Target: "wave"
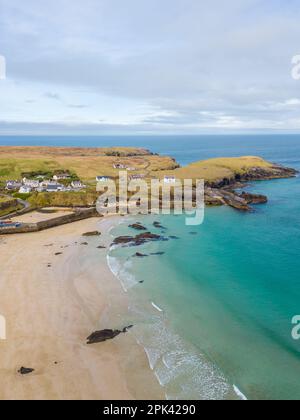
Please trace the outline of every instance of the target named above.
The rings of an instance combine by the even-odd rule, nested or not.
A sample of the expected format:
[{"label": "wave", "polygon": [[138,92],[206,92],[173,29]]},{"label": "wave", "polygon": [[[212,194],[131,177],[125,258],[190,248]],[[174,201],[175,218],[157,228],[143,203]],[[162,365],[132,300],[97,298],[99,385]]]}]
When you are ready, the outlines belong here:
[{"label": "wave", "polygon": [[237,396],[242,400],[247,401],[248,399],[239,389],[236,385],[233,385],[233,388]]},{"label": "wave", "polygon": [[138,283],[135,276],[129,272],[132,265],[132,263],[129,259],[125,264],[120,263],[120,262],[117,258],[112,256],[108,253],[107,256],[107,263],[111,271],[119,280],[125,292],[128,292],[129,289],[137,285]]},{"label": "wave", "polygon": [[151,302],[152,306],[160,312],[163,312],[163,310],[153,302]]}]

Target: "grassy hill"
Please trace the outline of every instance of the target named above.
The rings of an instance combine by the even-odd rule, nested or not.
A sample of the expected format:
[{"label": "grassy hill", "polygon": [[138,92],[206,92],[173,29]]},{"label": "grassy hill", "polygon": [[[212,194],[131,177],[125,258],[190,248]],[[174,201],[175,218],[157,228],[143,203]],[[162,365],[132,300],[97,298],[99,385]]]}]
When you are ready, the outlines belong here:
[{"label": "grassy hill", "polygon": [[271,171],[274,165],[259,157],[245,156],[246,157],[230,158],[217,158],[193,163],[185,167],[177,169],[173,171],[165,171],[160,174],[162,175],[170,175],[175,176],[180,179],[204,179],[209,182],[213,182],[225,178],[231,179],[238,175],[244,175],[254,168],[257,168]]},{"label": "grassy hill", "polygon": [[95,148],[91,149],[67,148],[20,147],[0,147],[0,180],[15,179],[21,178],[23,173],[32,172],[42,172],[47,173],[51,172],[68,170],[75,174],[81,179],[87,182],[94,181],[97,175],[118,176],[119,171],[113,168],[114,163],[119,163],[135,169],[132,174],[138,173],[149,174],[149,173],[164,170],[171,170],[179,166],[172,158],[155,155],[144,149],[130,148]]}]

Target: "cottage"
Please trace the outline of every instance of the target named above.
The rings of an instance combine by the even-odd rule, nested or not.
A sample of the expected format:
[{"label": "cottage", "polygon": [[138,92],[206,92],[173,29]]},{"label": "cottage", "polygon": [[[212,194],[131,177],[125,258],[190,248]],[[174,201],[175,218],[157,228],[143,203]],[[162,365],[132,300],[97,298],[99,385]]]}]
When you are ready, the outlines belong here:
[{"label": "cottage", "polygon": [[165,176],[164,179],[164,183],[169,184],[175,184],[176,182],[176,178],[172,176],[171,177],[167,176]]},{"label": "cottage", "polygon": [[37,189],[38,188],[40,183],[39,182],[38,180],[31,180],[24,178],[23,179],[23,184],[24,186],[29,187],[33,189]]},{"label": "cottage", "polygon": [[71,178],[69,177],[71,177],[69,173],[57,173],[59,174],[55,174],[53,177],[53,180],[57,181],[62,180],[66,180]]},{"label": "cottage", "polygon": [[62,191],[64,187],[61,184],[53,182],[48,182],[47,186],[46,187],[46,191],[49,192],[57,192]]},{"label": "cottage", "polygon": [[86,187],[81,181],[74,181],[71,183],[71,187],[74,189],[82,189]]},{"label": "cottage", "polygon": [[119,163],[117,163],[113,165],[113,168],[116,169],[127,169],[127,166],[123,164]]},{"label": "cottage", "polygon": [[27,194],[31,193],[32,190],[31,187],[25,186],[21,186],[19,190],[19,193],[23,194]]},{"label": "cottage", "polygon": [[14,180],[10,180],[6,182],[6,190],[19,190],[19,189],[22,185],[23,184],[19,181]]},{"label": "cottage", "polygon": [[114,178],[107,176],[97,176],[96,179],[97,182],[105,182],[110,180]]}]

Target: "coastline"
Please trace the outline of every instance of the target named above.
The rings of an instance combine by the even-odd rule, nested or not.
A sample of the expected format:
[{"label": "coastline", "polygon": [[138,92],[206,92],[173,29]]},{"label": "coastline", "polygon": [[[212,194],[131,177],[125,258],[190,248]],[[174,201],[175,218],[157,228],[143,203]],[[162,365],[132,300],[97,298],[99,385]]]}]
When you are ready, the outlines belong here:
[{"label": "coastline", "polygon": [[[5,237],[0,237],[0,249],[6,249],[0,255],[1,274],[0,281],[0,312],[6,318],[7,340],[0,340],[0,377],[2,385],[0,389],[0,399],[38,399],[165,399],[164,394],[149,366],[146,355],[131,333],[123,334],[111,341],[90,346],[86,345],[86,339],[92,332],[104,328],[121,328],[127,325],[107,325],[106,312],[110,309],[111,300],[126,308],[126,296],[117,280],[107,266],[105,249],[97,249],[99,245],[107,246],[110,237],[106,234],[112,226],[118,223],[118,216],[99,220],[94,218],[54,228],[48,231]],[[81,238],[82,233],[96,229],[102,232],[102,236],[95,238]],[[17,372],[22,366],[34,369],[33,373],[22,376]],[[85,240],[89,245],[82,245]]]}]

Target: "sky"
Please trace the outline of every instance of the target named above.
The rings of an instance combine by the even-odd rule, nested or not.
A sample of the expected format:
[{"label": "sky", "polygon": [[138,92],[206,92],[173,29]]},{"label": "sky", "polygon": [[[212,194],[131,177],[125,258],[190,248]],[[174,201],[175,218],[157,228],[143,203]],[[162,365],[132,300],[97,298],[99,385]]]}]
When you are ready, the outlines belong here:
[{"label": "sky", "polygon": [[300,52],[300,0],[83,0],[0,0],[0,55],[6,59],[6,79],[0,79],[0,134],[184,134],[252,132],[300,132],[300,81],[292,79],[292,57]]}]

